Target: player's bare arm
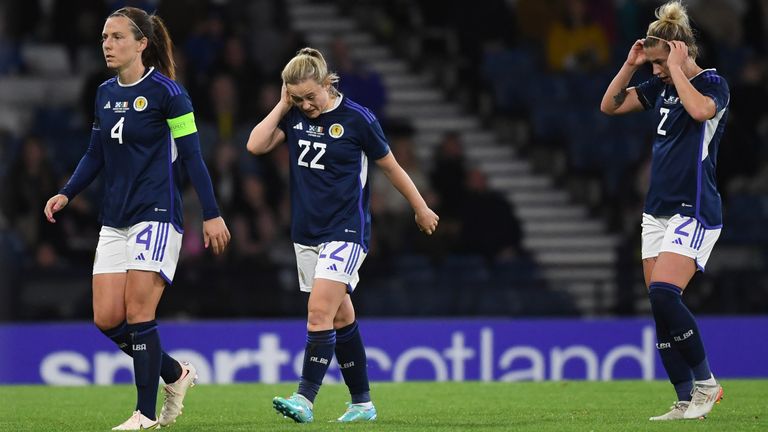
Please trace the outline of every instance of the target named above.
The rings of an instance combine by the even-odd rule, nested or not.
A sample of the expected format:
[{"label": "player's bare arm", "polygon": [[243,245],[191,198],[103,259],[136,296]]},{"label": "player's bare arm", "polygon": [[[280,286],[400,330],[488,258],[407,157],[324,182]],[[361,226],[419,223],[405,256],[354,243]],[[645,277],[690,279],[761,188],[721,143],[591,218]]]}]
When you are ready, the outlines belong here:
[{"label": "player's bare arm", "polygon": [[606,114],[613,115],[642,111],[643,106],[638,97],[635,87],[628,88],[629,83],[636,70],[647,60],[643,50],[643,44],[644,40],[640,39],[635,42],[630,50],[627,59],[608,87],[601,101],[601,111]]},{"label": "player's bare arm", "polygon": [[691,117],[700,122],[708,120],[714,117],[716,113],[716,105],[712,98],[704,95],[694,88],[690,81],[690,77],[685,74],[684,69],[687,62],[692,62],[688,54],[688,48],[683,41],[669,41],[670,52],[667,62],[671,77],[676,89],[681,102],[688,113]]},{"label": "player's bare arm", "polygon": [[281,91],[281,99],[267,116],[259,123],[255,126],[250,135],[247,144],[248,151],[255,155],[261,155],[269,152],[279,144],[284,142],[286,138],[285,134],[278,126],[280,121],[288,112],[293,107],[287,92],[285,84],[283,84]]},{"label": "player's bare arm", "polygon": [[619,108],[625,101],[628,94],[628,92],[626,88],[622,88],[617,94],[613,96],[614,104],[614,108]]}]

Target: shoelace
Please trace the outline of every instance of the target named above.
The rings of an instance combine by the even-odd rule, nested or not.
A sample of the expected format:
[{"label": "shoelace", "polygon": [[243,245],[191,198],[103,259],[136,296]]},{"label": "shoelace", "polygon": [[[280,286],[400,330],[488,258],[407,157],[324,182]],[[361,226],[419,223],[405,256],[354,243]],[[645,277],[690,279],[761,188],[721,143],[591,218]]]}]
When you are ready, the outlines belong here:
[{"label": "shoelace", "polygon": [[688,405],[684,404],[679,401],[677,401],[669,408],[672,410],[677,410],[686,411],[688,407]]},{"label": "shoelace", "polygon": [[692,397],[691,403],[697,405],[705,403],[709,395],[704,391],[702,386],[695,386],[691,393]]}]

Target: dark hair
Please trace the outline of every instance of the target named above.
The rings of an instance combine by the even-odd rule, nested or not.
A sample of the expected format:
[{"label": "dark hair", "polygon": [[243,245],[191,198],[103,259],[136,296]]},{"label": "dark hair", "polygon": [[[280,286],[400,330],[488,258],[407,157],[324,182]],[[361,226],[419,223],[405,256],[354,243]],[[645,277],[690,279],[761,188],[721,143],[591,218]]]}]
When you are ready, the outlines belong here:
[{"label": "dark hair", "polygon": [[679,0],[668,2],[656,9],[655,14],[657,20],[651,23],[648,28],[647,35],[652,37],[646,39],[644,46],[649,47],[655,47],[659,42],[658,38],[668,41],[678,40],[683,42],[687,45],[690,58],[696,59],[699,50],[695,40],[695,36],[691,27],[686,9]]},{"label": "dark hair", "polygon": [[166,26],[162,19],[158,16],[154,14],[147,14],[144,10],[133,7],[123,7],[110,14],[108,18],[119,16],[127,18],[131,23],[131,29],[136,40],[140,40],[145,37],[148,39],[147,47],[142,53],[142,63],[147,66],[153,66],[165,75],[174,80],[176,67],[173,56],[173,44]]}]

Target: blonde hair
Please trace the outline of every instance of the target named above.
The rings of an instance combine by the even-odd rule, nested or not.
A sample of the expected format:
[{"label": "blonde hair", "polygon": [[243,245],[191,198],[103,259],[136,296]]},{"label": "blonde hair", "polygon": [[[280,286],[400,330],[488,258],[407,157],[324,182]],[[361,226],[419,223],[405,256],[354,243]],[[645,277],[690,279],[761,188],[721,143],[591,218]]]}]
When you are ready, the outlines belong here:
[{"label": "blonde hair", "polygon": [[684,42],[688,48],[689,56],[694,59],[698,56],[699,51],[686,9],[680,1],[675,0],[668,2],[656,9],[655,14],[657,20],[653,22],[648,26],[647,37],[643,46],[651,48],[657,45],[663,41],[672,41],[676,40]]},{"label": "blonde hair", "polygon": [[316,49],[307,47],[301,49],[297,53],[285,66],[281,74],[282,79],[284,83],[293,85],[298,84],[306,80],[311,79],[322,85],[327,84],[331,84],[330,91],[335,94],[339,94],[334,85],[339,82],[339,76],[335,73],[329,71],[325,60],[322,54]]}]

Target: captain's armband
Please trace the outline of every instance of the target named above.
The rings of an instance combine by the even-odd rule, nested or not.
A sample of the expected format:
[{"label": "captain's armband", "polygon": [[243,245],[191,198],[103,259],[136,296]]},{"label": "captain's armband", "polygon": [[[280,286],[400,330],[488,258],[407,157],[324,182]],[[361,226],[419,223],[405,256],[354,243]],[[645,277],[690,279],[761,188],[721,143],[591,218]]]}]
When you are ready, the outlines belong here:
[{"label": "captain's armband", "polygon": [[167,120],[172,136],[174,139],[186,136],[191,134],[197,132],[193,111],[181,116]]}]

